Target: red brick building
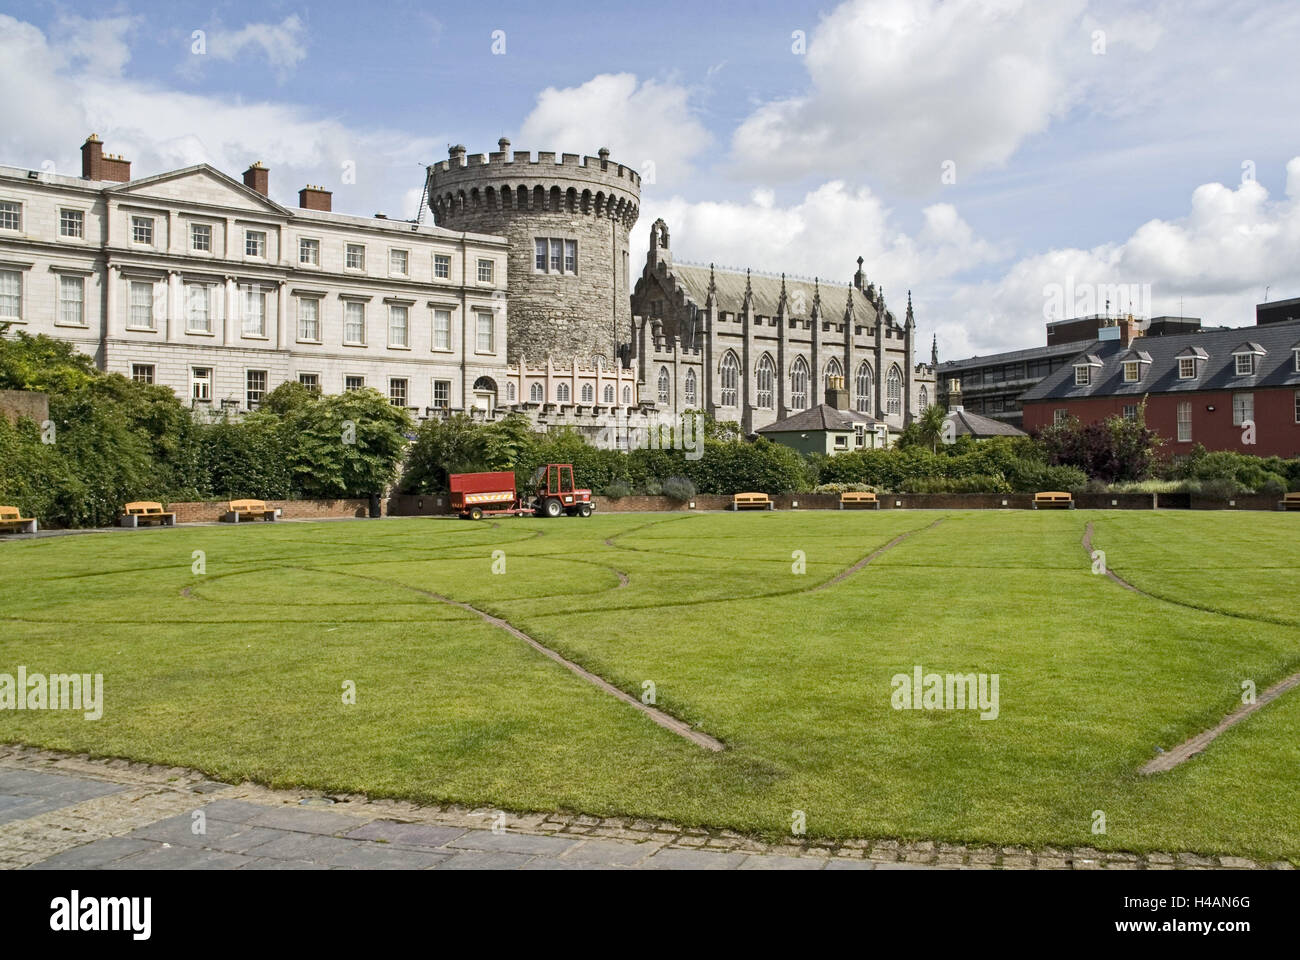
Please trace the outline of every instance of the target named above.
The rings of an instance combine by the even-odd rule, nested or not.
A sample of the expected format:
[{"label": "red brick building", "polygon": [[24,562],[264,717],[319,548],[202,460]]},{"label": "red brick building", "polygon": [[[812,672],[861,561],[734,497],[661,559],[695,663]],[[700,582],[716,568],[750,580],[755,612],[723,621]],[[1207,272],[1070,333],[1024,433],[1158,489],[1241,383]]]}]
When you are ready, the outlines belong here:
[{"label": "red brick building", "polygon": [[1134,417],[1145,398],[1147,425],[1167,440],[1166,453],[1175,456],[1188,453],[1196,443],[1210,450],[1229,450],[1261,456],[1300,457],[1300,320],[1246,328],[1203,330],[1190,334],[1148,338],[1097,340],[1022,396],[1025,429],[1032,433],[1070,417],[1089,423],[1115,415]]}]

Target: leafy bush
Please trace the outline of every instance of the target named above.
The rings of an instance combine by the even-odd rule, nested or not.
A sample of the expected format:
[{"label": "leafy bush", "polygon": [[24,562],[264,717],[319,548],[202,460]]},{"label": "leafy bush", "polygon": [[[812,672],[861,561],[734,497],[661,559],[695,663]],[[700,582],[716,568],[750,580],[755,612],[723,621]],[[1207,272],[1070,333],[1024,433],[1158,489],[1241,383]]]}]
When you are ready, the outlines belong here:
[{"label": "leafy bush", "polygon": [[662,489],[662,494],[678,502],[687,502],[696,496],[696,487],[688,478],[680,476],[673,476],[664,481]]},{"label": "leafy bush", "polygon": [[615,480],[607,484],[602,491],[603,495],[611,499],[620,499],[631,495],[631,488],[627,482],[622,480]]},{"label": "leafy bush", "polygon": [[1146,426],[1142,413],[1134,420],[1114,415],[1102,422],[1081,423],[1074,419],[1044,429],[1038,436],[1050,464],[1075,467],[1093,478],[1108,482],[1140,480],[1148,476],[1163,440]]},{"label": "leafy bush", "polygon": [[656,478],[649,478],[641,484],[641,491],[644,495],[651,496],[659,496],[662,492],[662,484]]}]

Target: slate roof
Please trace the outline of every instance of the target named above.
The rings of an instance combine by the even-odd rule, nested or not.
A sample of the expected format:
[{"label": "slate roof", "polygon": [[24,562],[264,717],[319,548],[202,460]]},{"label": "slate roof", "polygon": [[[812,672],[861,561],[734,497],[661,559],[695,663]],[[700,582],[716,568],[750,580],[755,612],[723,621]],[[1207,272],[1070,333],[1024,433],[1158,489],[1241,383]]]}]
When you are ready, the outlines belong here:
[{"label": "slate roof", "polygon": [[[847,303],[852,302],[854,322],[862,326],[875,326],[876,309],[856,287],[822,281],[816,285],[811,281],[787,278],[785,282],[787,301],[786,318],[808,319],[811,315],[815,296],[820,293],[821,317],[825,322],[843,322]],[[742,312],[747,278],[744,272],[714,268],[715,301],[719,310],[734,313]],[[764,274],[749,274],[754,314],[773,318],[778,314],[782,277]],[[711,267],[675,262],[669,271],[701,309],[708,299]],[[887,309],[887,317],[890,324],[897,325],[893,312]],[[801,301],[804,310],[796,310]]]},{"label": "slate roof", "polygon": [[758,429],[758,433],[809,432],[836,430],[851,430],[860,423],[870,429],[881,422],[870,416],[853,410],[840,410],[823,403]]},{"label": "slate roof", "polygon": [[967,435],[978,438],[997,436],[1028,436],[1024,431],[1010,424],[961,409],[950,412],[946,418],[954,421],[956,436]]},{"label": "slate roof", "polygon": [[[1139,339],[1131,344],[1147,352],[1153,360],[1136,383],[1124,383],[1122,359],[1130,350],[1119,341],[1099,341],[1086,345],[1074,362],[1080,362],[1085,355],[1095,355],[1102,363],[1101,370],[1094,370],[1091,384],[1084,386],[1075,386],[1073,362],[1067,363],[1021,395],[1021,402],[1073,399],[1094,396],[1143,395],[1149,393],[1185,393],[1215,390],[1244,390],[1267,387],[1300,387],[1300,372],[1296,372],[1294,350],[1300,347],[1300,320],[1251,327],[1251,343],[1265,353],[1257,359],[1255,375],[1236,376],[1233,352],[1243,345],[1241,328],[1230,328]],[[1198,363],[1199,375],[1193,379],[1178,379],[1178,357],[1202,356],[1206,359]]]}]

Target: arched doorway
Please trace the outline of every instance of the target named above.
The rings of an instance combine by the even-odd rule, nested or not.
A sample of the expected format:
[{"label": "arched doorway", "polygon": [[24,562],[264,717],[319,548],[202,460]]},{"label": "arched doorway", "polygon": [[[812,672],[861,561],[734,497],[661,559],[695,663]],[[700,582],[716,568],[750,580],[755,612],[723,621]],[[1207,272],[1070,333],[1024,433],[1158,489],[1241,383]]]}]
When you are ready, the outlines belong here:
[{"label": "arched doorway", "polygon": [[497,385],[492,378],[484,376],[478,378],[473,385],[472,407],[483,410],[489,417],[497,406],[497,398],[498,390]]}]

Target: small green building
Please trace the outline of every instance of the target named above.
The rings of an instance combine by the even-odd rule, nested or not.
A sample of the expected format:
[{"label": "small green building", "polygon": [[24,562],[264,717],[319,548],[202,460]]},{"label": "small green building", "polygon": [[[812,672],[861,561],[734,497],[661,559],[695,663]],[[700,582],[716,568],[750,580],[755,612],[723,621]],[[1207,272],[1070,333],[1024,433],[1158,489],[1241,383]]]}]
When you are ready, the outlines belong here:
[{"label": "small green building", "polygon": [[891,440],[887,424],[868,415],[849,409],[849,396],[841,377],[830,377],[826,393],[826,402],[760,428],[756,433],[772,441],[789,447],[803,454],[818,453],[830,455],[858,450],[886,448]]}]

